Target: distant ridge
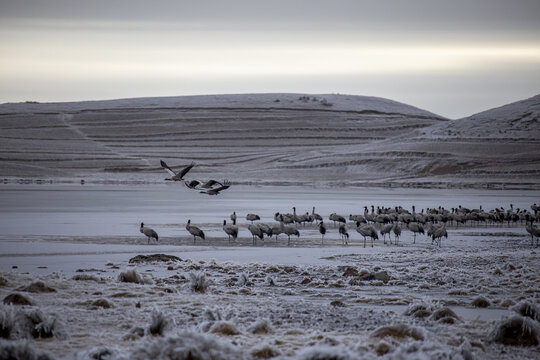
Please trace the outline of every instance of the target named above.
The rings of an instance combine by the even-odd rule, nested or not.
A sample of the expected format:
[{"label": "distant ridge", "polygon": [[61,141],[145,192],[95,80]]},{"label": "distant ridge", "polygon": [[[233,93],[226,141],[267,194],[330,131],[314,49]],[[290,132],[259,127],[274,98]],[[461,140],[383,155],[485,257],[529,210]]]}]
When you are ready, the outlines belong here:
[{"label": "distant ridge", "polygon": [[[383,98],[332,94],[238,94],[126,99],[61,103],[12,103],[0,105],[0,138],[4,145],[0,150],[0,168],[5,177],[85,178],[91,180],[115,179],[121,181],[161,181],[164,175],[159,165],[159,159],[166,159],[170,166],[181,166],[195,161],[198,165],[191,176],[203,178],[210,174],[244,183],[299,183],[325,186],[333,184],[354,185],[378,185],[418,183],[422,186],[439,186],[445,184],[480,186],[486,178],[502,183],[530,182],[539,178],[538,141],[538,96],[462,119],[452,121],[422,109]],[[493,140],[499,141],[505,155],[494,158]],[[495,161],[505,161],[508,171],[496,166]],[[481,129],[489,124],[487,135],[483,136]]]}]

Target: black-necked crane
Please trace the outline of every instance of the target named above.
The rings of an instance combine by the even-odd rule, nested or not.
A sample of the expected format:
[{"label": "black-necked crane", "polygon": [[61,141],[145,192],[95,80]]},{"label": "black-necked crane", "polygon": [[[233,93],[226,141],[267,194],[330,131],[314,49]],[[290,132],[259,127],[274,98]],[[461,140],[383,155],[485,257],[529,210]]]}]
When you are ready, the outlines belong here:
[{"label": "black-necked crane", "polygon": [[198,181],[196,180],[193,180],[189,181],[184,181],[185,186],[191,189],[198,189],[200,184],[202,184]]},{"label": "black-necked crane", "polygon": [[233,240],[236,240],[238,236],[238,228],[235,224],[235,220],[233,220],[233,224],[227,224],[225,219],[223,222],[223,228],[224,232],[228,235],[229,243],[231,239],[231,236]]},{"label": "black-necked crane", "polygon": [[380,234],[383,235],[383,240],[385,245],[386,244],[386,240],[385,238],[388,233],[390,245],[391,243],[391,239],[390,234],[392,231],[394,224],[390,223],[383,225],[380,230]]},{"label": "black-necked crane", "polygon": [[208,189],[212,188],[217,185],[219,186],[223,186],[223,183],[220,182],[216,180],[211,179],[211,180],[206,181],[205,183],[200,186],[200,187],[204,189]]},{"label": "black-necked crane", "polygon": [[336,224],[336,222],[341,222],[339,223],[345,224],[346,222],[345,218],[342,216],[335,213],[333,213],[329,215],[329,220],[333,221],[334,223],[334,228]]},{"label": "black-necked crane", "polygon": [[363,223],[367,223],[366,218],[365,220],[364,216],[357,214],[350,214],[349,216],[349,220],[351,221]]},{"label": "black-necked crane", "polygon": [[300,223],[304,225],[304,227],[307,222],[313,223],[313,219],[309,213],[310,212],[306,212],[305,214],[299,216]]},{"label": "black-necked crane", "polygon": [[237,216],[235,211],[233,211],[233,212],[230,216],[231,221],[235,222],[233,223],[236,224],[236,222]]},{"label": "black-necked crane", "polygon": [[287,235],[288,237],[288,245],[290,245],[290,236],[292,235],[296,235],[299,239],[300,234],[298,230],[295,227],[291,226],[284,226],[283,231],[283,233]]},{"label": "black-necked crane", "polygon": [[144,235],[148,237],[148,245],[150,241],[150,239],[155,238],[156,241],[158,241],[158,234],[152,229],[148,227],[145,227],[143,222],[141,222],[140,228],[140,232],[144,234]]},{"label": "black-necked crane", "polygon": [[323,218],[317,213],[315,213],[315,207],[312,208],[312,212],[311,216],[312,216],[314,220],[321,222],[323,221]]},{"label": "black-necked crane", "polygon": [[341,237],[342,243],[342,244],[347,245],[348,245],[349,234],[348,233],[346,229],[345,224],[340,224],[338,231]]},{"label": "black-necked crane", "polygon": [[416,238],[416,234],[418,233],[425,234],[424,229],[422,225],[416,222],[412,222],[407,224],[408,229],[413,232],[414,236],[413,244],[414,243],[415,243]]},{"label": "black-necked crane", "polygon": [[321,245],[323,245],[324,239],[324,237],[326,233],[326,228],[322,220],[321,221],[318,225],[318,229],[321,235]]},{"label": "black-necked crane", "polygon": [[273,236],[277,237],[276,238],[276,243],[278,239],[278,235],[284,233],[284,225],[282,220],[283,219],[278,217],[278,219],[279,223],[272,226],[271,229]]},{"label": "black-necked crane", "polygon": [[251,221],[252,225],[253,223],[253,221],[260,220],[260,217],[258,215],[251,213],[250,213],[246,215],[246,220]]},{"label": "black-necked crane", "polygon": [[171,176],[171,178],[167,178],[164,180],[173,181],[179,181],[183,180],[183,177],[196,165],[193,163],[185,167],[180,171],[177,173],[172,170],[163,160],[160,160],[161,165]]},{"label": "black-necked crane", "polygon": [[443,225],[435,227],[432,231],[432,244],[435,240],[440,248],[441,245],[442,239],[442,237],[448,238],[446,227]]},{"label": "black-necked crane", "polygon": [[401,225],[399,223],[395,223],[393,226],[392,231],[394,232],[395,238],[395,243],[397,246],[399,238],[401,235],[402,230],[401,229]]},{"label": "black-necked crane", "polygon": [[374,245],[374,240],[379,238],[378,237],[377,231],[373,225],[362,225],[361,227],[361,224],[357,222],[356,225],[357,226],[356,231],[361,234],[364,238],[364,249],[366,246],[366,237],[370,237],[372,241],[372,248]]},{"label": "black-necked crane", "polygon": [[537,227],[533,225],[533,219],[530,215],[526,215],[526,230],[531,236],[531,246],[535,245],[534,244],[534,237],[538,238],[537,239],[536,245],[537,247],[539,243],[540,233],[540,229]]},{"label": "black-necked crane", "polygon": [[248,230],[251,232],[253,240],[253,244],[255,245],[256,241],[255,237],[257,236],[258,237],[262,240],[264,235],[263,232],[259,226],[253,224],[249,224],[251,225],[248,225]]},{"label": "black-necked crane", "polygon": [[301,220],[299,216],[297,216],[296,211],[296,207],[293,207],[293,220],[296,225],[301,222]]},{"label": "black-necked crane", "polygon": [[267,236],[271,238],[273,234],[272,229],[268,224],[262,223],[258,223],[260,224],[257,224],[263,233],[267,235]]},{"label": "black-necked crane", "polygon": [[194,238],[194,244],[196,240],[196,237],[199,237],[204,240],[205,239],[205,235],[203,231],[199,228],[195,226],[191,225],[191,221],[189,218],[188,221],[186,225],[186,229]]},{"label": "black-necked crane", "polygon": [[213,188],[208,189],[203,191],[200,191],[200,193],[204,193],[210,195],[216,195],[220,194],[220,192],[227,189],[231,186],[230,183],[226,183],[226,184]]}]

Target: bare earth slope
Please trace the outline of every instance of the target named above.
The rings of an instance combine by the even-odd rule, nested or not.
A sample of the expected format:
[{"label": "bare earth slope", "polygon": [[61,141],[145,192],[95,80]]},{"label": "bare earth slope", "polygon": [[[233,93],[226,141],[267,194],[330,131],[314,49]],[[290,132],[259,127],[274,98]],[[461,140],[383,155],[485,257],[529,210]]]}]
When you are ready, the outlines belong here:
[{"label": "bare earth slope", "polygon": [[104,101],[41,104],[29,103],[0,105],[0,168],[4,177],[41,177],[160,181],[166,175],[159,166],[159,159],[164,159],[171,167],[180,167],[193,161],[198,165],[190,173],[191,179],[228,178],[233,182],[343,184],[376,184],[420,182],[425,185],[458,181],[476,184],[495,177],[497,182],[510,183],[538,182],[540,163],[538,152],[538,97],[463,119],[451,121],[421,109],[382,98],[341,95],[267,94],[244,94],[132,99]]},{"label": "bare earth slope", "polygon": [[383,183],[397,183],[403,185],[432,186],[513,187],[525,187],[538,188],[540,181],[540,95],[528,99],[483,112],[466,118],[437,123],[428,127],[405,132],[395,137],[352,147],[336,147],[324,153],[312,152],[293,165],[310,169],[320,167],[344,165],[343,179],[356,179],[360,182]]}]

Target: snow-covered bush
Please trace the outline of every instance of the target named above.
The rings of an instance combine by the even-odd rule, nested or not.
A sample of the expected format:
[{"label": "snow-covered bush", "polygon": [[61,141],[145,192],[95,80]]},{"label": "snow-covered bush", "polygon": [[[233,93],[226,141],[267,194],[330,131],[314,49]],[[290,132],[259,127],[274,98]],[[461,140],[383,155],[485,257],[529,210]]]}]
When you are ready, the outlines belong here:
[{"label": "snow-covered bush", "polygon": [[274,332],[271,324],[270,321],[269,321],[265,319],[261,319],[252,324],[248,329],[248,331],[253,334],[266,334]]},{"label": "snow-covered bush", "polygon": [[360,359],[359,354],[355,353],[351,350],[343,345],[334,346],[320,345],[315,345],[317,346],[308,347],[301,350],[295,355],[294,359],[297,360],[356,360]]},{"label": "snow-covered bush", "polygon": [[201,271],[196,273],[192,272],[189,274],[190,278],[190,287],[193,292],[205,293],[208,288],[210,284],[209,280],[206,279],[206,277],[205,273]]},{"label": "snow-covered bush", "polygon": [[27,310],[16,308],[12,306],[0,306],[0,336],[7,339],[44,338],[56,337],[64,340],[67,336],[62,323],[55,316],[48,316],[38,309]]},{"label": "snow-covered bush", "polygon": [[145,279],[144,277],[137,273],[136,269],[132,269],[124,272],[120,272],[118,276],[118,281],[123,282],[131,283],[146,284],[150,284],[153,282],[149,279]]},{"label": "snow-covered bush", "polygon": [[268,275],[265,280],[265,284],[268,286],[274,286],[276,285],[275,281],[273,277]]},{"label": "snow-covered bush", "polygon": [[13,306],[2,306],[0,309],[0,338],[10,339],[14,331],[15,323],[15,311]]},{"label": "snow-covered bush", "polygon": [[242,273],[241,273],[237,282],[237,285],[240,286],[248,286],[251,284],[248,275],[244,272]]},{"label": "snow-covered bush", "polygon": [[240,351],[230,344],[222,341],[213,336],[190,331],[179,332],[176,336],[164,338],[157,338],[153,341],[145,344],[142,344],[135,348],[127,358],[134,360],[145,360],[149,359],[164,360],[172,359],[177,360],[197,359],[200,360],[225,360],[236,359],[241,360],[246,358]]},{"label": "snow-covered bush", "polygon": [[539,306],[532,302],[525,300],[524,300],[509,309],[513,310],[522,316],[529,317],[535,320],[540,322],[540,310]]},{"label": "snow-covered bush", "polygon": [[531,318],[516,315],[510,318],[499,321],[492,330],[489,336],[490,340],[507,345],[533,346],[540,344],[540,324]]},{"label": "snow-covered bush", "polygon": [[389,336],[396,338],[405,338],[409,337],[418,340],[424,340],[424,335],[421,329],[412,327],[408,325],[404,324],[398,324],[385,326],[380,327],[371,333],[371,336],[377,338],[384,338]]},{"label": "snow-covered bush", "polygon": [[16,342],[0,340],[0,359],[19,360],[52,360],[55,358],[51,355],[34,349],[32,345],[26,341],[20,341]]},{"label": "snow-covered bush", "polygon": [[147,330],[148,334],[155,336],[162,336],[168,331],[174,328],[175,323],[173,318],[169,316],[164,315],[160,310],[154,309],[152,313],[152,317],[151,322]]},{"label": "snow-covered bush", "polygon": [[212,333],[229,336],[233,335],[237,335],[241,333],[240,332],[234,323],[229,321],[217,321],[211,326],[209,331]]}]

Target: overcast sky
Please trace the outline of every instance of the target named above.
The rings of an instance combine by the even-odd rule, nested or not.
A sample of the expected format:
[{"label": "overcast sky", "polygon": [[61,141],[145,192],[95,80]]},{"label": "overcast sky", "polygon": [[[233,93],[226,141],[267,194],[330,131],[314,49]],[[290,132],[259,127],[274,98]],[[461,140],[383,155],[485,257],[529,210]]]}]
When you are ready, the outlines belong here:
[{"label": "overcast sky", "polygon": [[0,102],[33,100],[42,101],[92,100],[133,97],[228,93],[276,92],[333,93],[379,96],[401,101],[452,118],[457,118],[532,96],[540,93],[540,0],[496,0],[440,1],[434,0],[312,1],[258,1],[254,0],[158,1],[115,0],[101,1],[52,0],[44,1],[0,0]]}]

